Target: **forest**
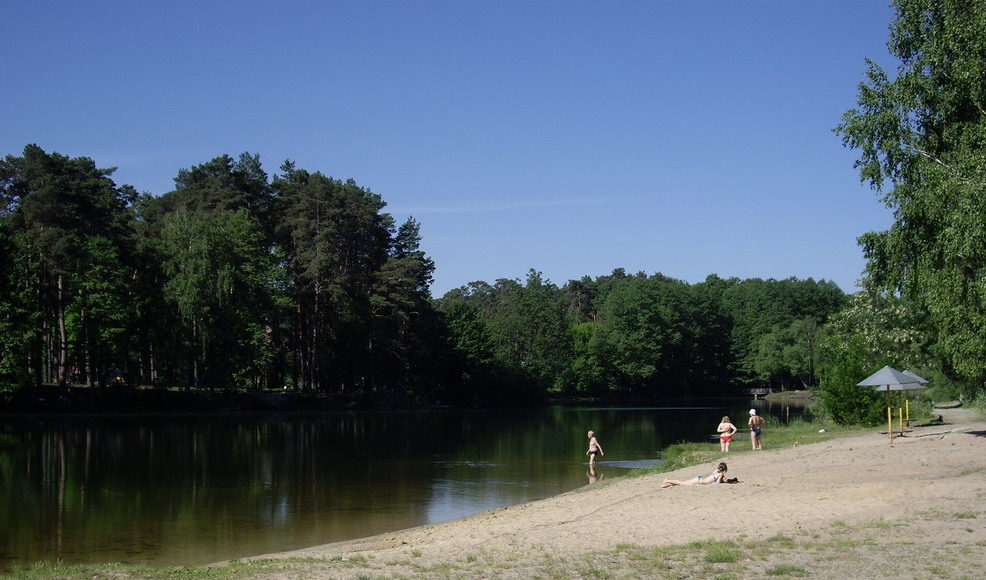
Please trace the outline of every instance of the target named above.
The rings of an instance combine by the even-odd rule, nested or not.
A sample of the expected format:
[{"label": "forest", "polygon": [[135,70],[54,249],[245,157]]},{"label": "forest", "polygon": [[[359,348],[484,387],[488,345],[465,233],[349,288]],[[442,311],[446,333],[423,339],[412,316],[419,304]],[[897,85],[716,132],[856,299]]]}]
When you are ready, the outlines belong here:
[{"label": "forest", "polygon": [[20,156],[7,155],[0,164],[0,262],[0,381],[8,388],[68,384],[102,387],[114,384],[212,390],[290,390],[315,394],[364,396],[412,404],[531,403],[554,397],[656,399],[715,394],[750,385],[803,388],[817,383],[818,338],[827,319],[846,304],[847,298],[834,283],[814,280],[740,280],[712,275],[699,284],[617,269],[609,275],[553,284],[532,268],[526,280],[475,282],[433,300],[428,290],[435,264],[420,248],[420,224],[412,218],[399,225],[384,210],[386,203],[368,188],[286,163],[270,178],[256,155],[222,156],[176,173],[174,190],[157,197],[118,185],[88,157],[71,158],[28,144]]},{"label": "forest", "polygon": [[854,167],[894,215],[891,228],[858,237],[867,264],[857,293],[848,295],[828,280],[707,278],[698,283],[616,268],[608,275],[570,280],[558,286],[532,268],[525,280],[476,281],[433,298],[429,291],[435,264],[421,249],[421,225],[411,217],[398,226],[380,196],[364,186],[284,163],[273,177],[264,172],[258,155],[222,156],[176,173],[174,190],[157,196],[117,183],[89,157],[70,158],[32,144],[0,161],[0,385],[4,392],[54,385],[153,387],[207,392],[290,391],[322,397],[349,396],[394,404],[447,405],[535,404],[552,398],[658,402],[670,398],[729,394],[749,386],[814,389],[837,422],[877,422],[882,414],[880,396],[855,384],[885,364],[906,368],[930,379],[939,400],[986,393],[986,227],[986,2],[961,0],[898,0],[887,46],[900,65],[889,73],[870,60],[854,106],[834,130],[845,146],[860,153]]}]

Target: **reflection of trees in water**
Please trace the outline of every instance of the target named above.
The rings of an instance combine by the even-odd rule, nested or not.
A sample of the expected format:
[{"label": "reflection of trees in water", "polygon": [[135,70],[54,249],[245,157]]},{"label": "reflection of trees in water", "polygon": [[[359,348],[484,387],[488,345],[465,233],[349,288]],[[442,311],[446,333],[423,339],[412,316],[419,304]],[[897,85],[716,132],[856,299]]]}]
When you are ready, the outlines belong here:
[{"label": "reflection of trees in water", "polygon": [[490,502],[506,506],[586,484],[585,431],[595,429],[610,460],[656,458],[663,446],[683,440],[702,440],[723,415],[723,408],[711,406],[700,409],[583,409],[556,407],[532,410],[351,413],[244,417],[69,418],[39,422],[17,421],[0,426],[0,521],[7,523],[0,557],[28,561],[61,557],[68,561],[96,559],[188,563],[297,547],[426,523],[432,507],[457,502],[456,510]]},{"label": "reflection of trees in water", "polygon": [[[259,527],[269,536],[288,531],[287,537],[312,536],[312,543],[334,537],[351,537],[352,518],[331,518],[331,511],[360,512],[358,529],[394,528],[394,506],[422,501],[410,482],[431,480],[434,468],[430,462],[375,464],[373,460],[385,446],[384,441],[354,447],[353,439],[371,440],[385,435],[373,432],[388,429],[386,420],[372,426],[354,417],[341,416],[333,418],[277,420],[255,419],[80,420],[53,426],[21,426],[7,434],[0,477],[0,520],[12,522],[11,539],[0,551],[0,557],[27,561],[47,558],[88,559],[93,554],[103,554],[103,559],[150,560],[167,551],[190,549],[211,561],[217,553],[237,553],[238,544],[255,545]],[[376,509],[374,498],[385,498],[389,509]],[[276,543],[260,549],[279,549],[284,540],[274,539]],[[412,443],[395,438],[391,444],[398,447]],[[405,525],[417,524],[411,512]]]}]

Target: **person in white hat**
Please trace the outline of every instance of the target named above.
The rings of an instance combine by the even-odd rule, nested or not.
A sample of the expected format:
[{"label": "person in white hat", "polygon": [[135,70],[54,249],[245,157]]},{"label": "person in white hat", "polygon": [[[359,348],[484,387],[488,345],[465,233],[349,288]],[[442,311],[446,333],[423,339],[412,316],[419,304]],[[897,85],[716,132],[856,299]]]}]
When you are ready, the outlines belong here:
[{"label": "person in white hat", "polygon": [[762,450],[761,436],[762,428],[764,421],[763,417],[759,416],[754,408],[749,410],[750,417],[748,422],[751,432],[751,444],[753,450]]}]

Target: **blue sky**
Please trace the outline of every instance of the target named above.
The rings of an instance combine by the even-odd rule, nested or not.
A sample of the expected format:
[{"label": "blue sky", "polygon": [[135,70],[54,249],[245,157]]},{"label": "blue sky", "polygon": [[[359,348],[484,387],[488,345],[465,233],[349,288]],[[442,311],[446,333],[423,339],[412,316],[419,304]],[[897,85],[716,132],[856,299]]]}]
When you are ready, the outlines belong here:
[{"label": "blue sky", "polygon": [[886,2],[869,0],[635,1],[376,1],[258,2],[6,1],[0,26],[0,49],[5,62],[0,99],[0,154],[19,154],[28,142],[71,156],[91,156],[100,167],[118,167],[114,180],[154,194],[168,192],[178,171],[225,153],[259,153],[270,175],[289,157],[300,167],[355,181],[381,195],[399,223],[412,214],[422,224],[423,248],[436,260],[434,295],[475,280],[522,278],[533,267],[557,284],[585,275],[600,276],[617,267],[699,282],[712,272],[725,277],[826,278],[852,292],[865,264],[855,237],[890,225],[892,216],[851,168],[856,157],[831,130],[854,102],[867,57],[894,69],[885,44],[893,12]]}]

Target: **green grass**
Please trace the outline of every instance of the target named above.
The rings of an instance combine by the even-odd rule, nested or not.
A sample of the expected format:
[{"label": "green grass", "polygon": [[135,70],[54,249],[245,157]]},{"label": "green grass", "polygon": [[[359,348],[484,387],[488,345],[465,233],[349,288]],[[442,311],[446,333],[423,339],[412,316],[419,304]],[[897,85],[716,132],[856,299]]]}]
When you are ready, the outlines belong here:
[{"label": "green grass", "polygon": [[801,567],[787,564],[781,564],[765,570],[765,574],[770,576],[801,577],[808,576],[808,571]]},{"label": "green grass", "polygon": [[705,550],[704,561],[711,563],[734,563],[740,558],[740,553],[735,543],[731,541],[710,541],[699,544]]},{"label": "green grass", "polygon": [[[796,419],[785,425],[773,425],[768,422],[764,429],[763,443],[765,449],[778,449],[813,443],[871,431],[873,427],[855,426],[841,426],[829,421],[813,421]],[[665,448],[662,455],[663,463],[653,467],[631,470],[630,477],[675,471],[682,468],[719,461],[723,456],[718,445],[705,442],[681,442]],[[730,455],[738,453],[753,453],[747,440],[734,441],[730,449]]]}]

